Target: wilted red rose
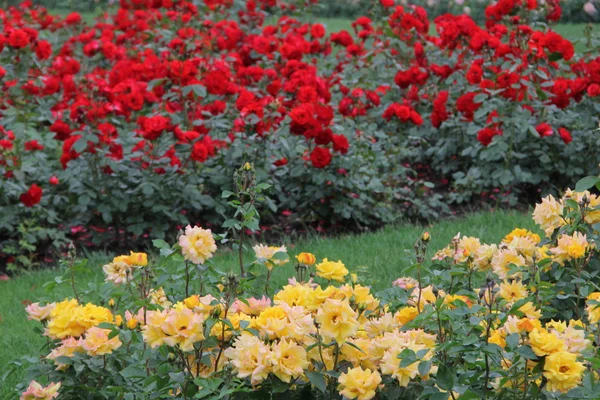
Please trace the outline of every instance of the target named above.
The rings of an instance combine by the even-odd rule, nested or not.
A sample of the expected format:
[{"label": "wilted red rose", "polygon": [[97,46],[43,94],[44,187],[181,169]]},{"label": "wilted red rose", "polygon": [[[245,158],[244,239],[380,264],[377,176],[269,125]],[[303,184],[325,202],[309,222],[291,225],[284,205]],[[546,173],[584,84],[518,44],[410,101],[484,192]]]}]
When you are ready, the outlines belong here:
[{"label": "wilted red rose", "polygon": [[42,189],[36,184],[32,184],[28,191],[20,195],[20,201],[27,207],[32,207],[40,202],[42,197]]}]

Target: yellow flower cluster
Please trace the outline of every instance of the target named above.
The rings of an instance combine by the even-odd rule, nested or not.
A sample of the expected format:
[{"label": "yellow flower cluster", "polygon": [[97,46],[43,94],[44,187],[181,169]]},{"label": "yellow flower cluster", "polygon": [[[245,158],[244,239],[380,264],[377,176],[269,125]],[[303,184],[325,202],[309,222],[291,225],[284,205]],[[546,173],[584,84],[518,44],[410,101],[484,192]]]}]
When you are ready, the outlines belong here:
[{"label": "yellow flower cluster", "polygon": [[[74,298],[57,303],[53,303],[45,307],[44,315],[48,311],[46,319],[47,320],[46,335],[53,339],[63,339],[67,337],[79,337],[92,327],[100,324],[104,322],[112,323],[114,319],[112,312],[109,309],[89,303],[85,305],[80,305]],[[30,317],[37,318],[42,318],[38,315],[30,315]],[[47,309],[51,306],[51,310]]]},{"label": "yellow flower cluster", "polygon": [[456,263],[468,263],[473,270],[485,271],[490,270],[502,280],[521,278],[522,270],[530,267],[536,262],[549,258],[563,266],[567,262],[574,262],[584,257],[592,246],[587,240],[587,236],[577,232],[571,235],[564,234],[559,237],[556,246],[540,245],[540,236],[525,229],[517,228],[507,235],[499,245],[493,244],[481,244],[479,239],[470,237],[461,237],[451,245],[439,251],[434,255],[433,260],[451,260]]},{"label": "yellow flower cluster", "polygon": [[577,203],[583,205],[590,210],[585,213],[585,222],[591,225],[600,222],[600,210],[594,209],[600,206],[600,197],[590,193],[589,191],[579,192],[575,192],[569,189],[559,201],[550,195],[543,199],[541,204],[536,205],[533,215],[533,219],[540,227],[545,232],[546,236],[550,237],[554,231],[570,223],[563,218],[563,211],[567,200],[573,200]]}]

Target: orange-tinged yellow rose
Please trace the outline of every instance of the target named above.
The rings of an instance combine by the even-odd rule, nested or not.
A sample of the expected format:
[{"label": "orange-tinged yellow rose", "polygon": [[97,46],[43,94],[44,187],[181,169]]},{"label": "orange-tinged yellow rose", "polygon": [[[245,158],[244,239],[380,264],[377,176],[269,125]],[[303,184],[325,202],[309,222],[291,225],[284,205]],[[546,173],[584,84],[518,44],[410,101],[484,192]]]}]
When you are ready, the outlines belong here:
[{"label": "orange-tinged yellow rose", "polygon": [[26,391],[21,394],[20,400],[51,400],[57,398],[59,394],[58,392],[61,387],[61,382],[57,383],[51,382],[48,386],[44,387],[40,384],[34,380],[29,385]]},{"label": "orange-tinged yellow rose", "polygon": [[311,266],[315,264],[316,262],[316,258],[314,254],[306,252],[302,252],[296,256],[296,258],[299,264],[307,266]]},{"label": "orange-tinged yellow rose", "polygon": [[120,347],[122,343],[117,335],[109,339],[110,330],[96,327],[91,327],[86,333],[81,345],[88,355],[93,356],[100,356],[112,353],[112,351]]}]

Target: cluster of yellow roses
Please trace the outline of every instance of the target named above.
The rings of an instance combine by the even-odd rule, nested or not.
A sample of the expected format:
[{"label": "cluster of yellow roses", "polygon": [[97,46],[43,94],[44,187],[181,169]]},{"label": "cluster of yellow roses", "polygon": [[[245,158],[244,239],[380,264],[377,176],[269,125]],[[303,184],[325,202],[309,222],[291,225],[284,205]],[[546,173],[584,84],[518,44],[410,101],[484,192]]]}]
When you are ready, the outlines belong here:
[{"label": "cluster of yellow roses", "polygon": [[[447,294],[440,288],[422,285],[414,277],[401,277],[392,284],[406,290],[408,299],[404,306],[392,311],[372,294],[370,288],[358,284],[355,274],[350,274],[343,262],[324,259],[319,263],[312,253],[301,253],[296,256],[297,269],[314,269],[314,275],[328,282],[324,287],[312,280],[292,279],[271,297],[236,299],[195,294],[179,301],[160,287],[148,291],[147,295],[156,309],[141,309],[114,316],[110,309],[72,299],[46,305],[33,304],[26,308],[31,318],[45,323],[45,334],[59,343],[47,357],[54,360],[80,353],[95,357],[109,354],[122,346],[118,335],[97,326],[104,323],[139,332],[149,348],[169,347],[184,370],[192,376],[205,378],[217,373],[231,373],[256,387],[272,376],[290,384],[308,382],[312,371],[340,371],[336,384],[339,394],[348,399],[368,400],[375,397],[385,377],[406,388],[413,380],[425,380],[437,373],[439,367],[432,362],[442,330],[425,329],[414,321],[428,307],[457,308],[478,306],[483,338],[509,354],[509,337],[518,337],[518,345],[530,347],[537,360],[520,361],[525,370],[532,371],[539,365],[546,390],[567,392],[580,384],[586,368],[583,354],[593,348],[589,327],[600,323],[600,292],[589,293],[586,314],[588,325],[581,320],[541,322],[543,303],[529,300],[537,291],[524,277],[534,276],[539,265],[547,269],[551,264],[581,268],[596,246],[582,233],[562,234],[542,246],[540,236],[526,229],[514,229],[498,244],[482,244],[478,238],[457,235],[449,246],[434,254],[433,260],[463,265],[473,272],[483,272],[497,282],[480,289],[463,290],[458,294]],[[534,219],[549,237],[568,222],[564,217],[565,202],[572,198],[583,205],[600,204],[600,199],[589,193],[569,192],[560,200],[549,197],[535,208]],[[213,256],[217,246],[210,230],[188,226],[178,239],[182,255],[189,262],[202,265]],[[134,271],[149,265],[146,253],[133,253],[116,258],[104,267],[107,281],[120,285],[133,285]],[[289,263],[286,247],[255,245],[256,261],[270,270]],[[55,398],[60,384],[43,387],[34,381],[22,399]],[[496,386],[519,387],[523,382],[496,379]],[[585,215],[585,222],[600,222],[600,214],[593,210]],[[514,362],[508,357],[503,360],[501,368],[511,369]],[[407,349],[418,356],[406,360]],[[44,393],[46,397],[32,397],[31,393]],[[499,312],[507,315],[501,320],[496,316]],[[69,368],[57,362],[57,369]],[[424,234],[422,241],[427,242],[430,236]]]},{"label": "cluster of yellow roses", "polygon": [[[60,357],[72,357],[74,353],[86,353],[90,356],[98,356],[109,354],[122,345],[118,336],[109,337],[111,330],[97,327],[103,323],[107,323],[120,325],[122,320],[120,316],[115,317],[109,309],[89,303],[81,306],[76,299],[68,299],[58,303],[51,303],[42,307],[37,303],[30,304],[26,309],[30,319],[42,322],[46,325],[45,335],[52,339],[61,340],[60,344],[46,357],[51,360],[56,360]],[[66,369],[67,365],[56,362],[58,369]]]}]

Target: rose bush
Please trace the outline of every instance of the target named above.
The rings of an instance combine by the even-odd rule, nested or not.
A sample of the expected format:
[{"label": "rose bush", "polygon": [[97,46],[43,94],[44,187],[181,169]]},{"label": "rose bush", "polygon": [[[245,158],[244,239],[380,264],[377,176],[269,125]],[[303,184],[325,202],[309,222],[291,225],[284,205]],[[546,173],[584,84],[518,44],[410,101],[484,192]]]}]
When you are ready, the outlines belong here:
[{"label": "rose bush", "polygon": [[[433,21],[437,35],[430,35],[430,20],[422,7],[405,7],[386,1],[373,7],[374,20],[362,16],[353,23],[354,32],[327,34],[323,25],[302,23],[294,18],[295,9],[272,1],[121,1],[120,8],[88,27],[76,12],[62,19],[28,3],[0,12],[3,23],[0,45],[2,91],[0,145],[2,254],[9,267],[37,264],[69,240],[127,246],[150,235],[159,238],[193,221],[209,227],[222,222],[227,203],[219,194],[229,187],[236,167],[252,161],[260,180],[272,186],[262,222],[304,227],[371,226],[402,216],[432,218],[448,210],[447,205],[483,201],[515,203],[518,199],[533,200],[541,193],[551,192],[597,170],[596,98],[600,91],[600,60],[591,52],[576,56],[572,44],[546,26],[560,14],[559,4],[503,0],[487,8],[485,26],[479,26],[467,15],[442,15]],[[264,23],[266,15],[281,15],[272,26]]]},{"label": "rose bush", "polygon": [[[15,360],[5,374],[27,366],[25,381],[16,388],[22,399],[79,399],[84,389],[90,398],[269,398],[273,397],[347,399],[500,399],[504,398],[577,399],[597,398],[600,339],[600,259],[597,247],[600,198],[588,192],[568,191],[563,198],[545,197],[532,214],[544,235],[516,228],[498,244],[484,244],[477,238],[457,235],[446,248],[428,254],[429,233],[424,233],[414,246],[414,259],[391,288],[375,294],[340,261],[320,260],[311,253],[299,253],[292,264],[286,247],[255,245],[256,258],[244,275],[223,271],[213,262],[217,244],[210,230],[190,226],[180,233],[178,245],[171,246],[161,239],[153,241],[161,255],[154,258],[138,252],[117,257],[103,268],[107,280],[103,285],[86,289],[77,286],[77,271],[85,266],[85,261],[66,260],[64,274],[46,285],[51,290],[63,284],[73,287],[73,298],[27,306],[28,317],[41,323],[49,344],[41,356]],[[273,268],[297,274],[270,298],[269,281]]]}]

